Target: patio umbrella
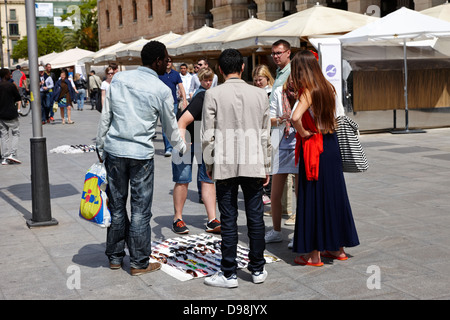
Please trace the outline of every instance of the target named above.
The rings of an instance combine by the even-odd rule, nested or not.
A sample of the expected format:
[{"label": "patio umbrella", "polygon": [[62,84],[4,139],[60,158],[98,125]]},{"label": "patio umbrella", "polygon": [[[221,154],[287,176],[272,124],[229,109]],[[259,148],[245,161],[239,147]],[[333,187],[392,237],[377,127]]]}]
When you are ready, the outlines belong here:
[{"label": "patio umbrella", "polygon": [[111,61],[116,61],[116,52],[126,46],[126,44],[119,41],[115,44],[98,51],[92,58],[93,58],[93,64],[96,65],[106,65]]},{"label": "patio umbrella", "polygon": [[288,40],[292,47],[300,47],[300,42],[305,40],[309,37],[314,35],[337,34],[342,34],[351,31],[378,19],[373,17],[343,10],[316,5],[310,8],[277,20],[272,22],[268,25],[254,30],[234,39],[229,40],[223,43],[225,48],[242,48],[266,46],[270,46],[276,41],[280,39]]},{"label": "patio umbrella", "polygon": [[397,133],[424,132],[421,130],[410,130],[408,120],[408,108],[407,69],[407,52],[406,47],[407,42],[423,40],[436,37],[450,37],[450,23],[420,13],[404,7],[374,22],[343,35],[339,39],[343,45],[359,43],[366,44],[377,44],[382,45],[388,43],[403,43],[404,59],[404,75],[405,83],[404,87],[405,105],[405,130]]},{"label": "patio umbrella", "polygon": [[447,0],[447,3],[440,5],[427,9],[420,11],[420,13],[436,18],[450,22],[450,4]]},{"label": "patio umbrella", "polygon": [[219,30],[216,32],[194,43],[189,43],[178,48],[176,53],[181,54],[193,52],[216,51],[220,52],[223,48],[223,43],[237,38],[241,38],[247,35],[256,29],[260,29],[268,26],[271,22],[252,17],[246,20],[229,26]]},{"label": "patio umbrella", "polygon": [[180,50],[178,53],[178,48],[188,45],[193,44],[205,38],[218,32],[219,29],[212,28],[205,25],[200,28],[185,34],[174,39],[166,43],[166,47],[168,52],[170,56],[178,56],[182,54]]},{"label": "patio umbrella", "polygon": [[154,38],[150,39],[141,38],[123,47],[118,51],[116,53],[117,60],[125,64],[140,64],[141,54],[142,48],[150,41],[157,41],[161,42],[165,44],[175,39],[180,37],[180,35],[172,32],[158,36]]},{"label": "patio umbrella", "polygon": [[[448,0],[447,3],[440,5],[427,9],[420,11],[420,13],[433,17],[449,22],[450,22],[450,4]],[[440,38],[435,40],[432,46],[433,48],[442,53],[450,57],[450,38]]]}]

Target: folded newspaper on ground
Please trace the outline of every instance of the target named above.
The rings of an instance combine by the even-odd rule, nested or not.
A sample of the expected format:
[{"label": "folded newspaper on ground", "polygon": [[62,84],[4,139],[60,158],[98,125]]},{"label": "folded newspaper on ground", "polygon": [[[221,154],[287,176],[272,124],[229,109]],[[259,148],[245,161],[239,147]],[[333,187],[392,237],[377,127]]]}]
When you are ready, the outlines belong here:
[{"label": "folded newspaper on ground", "polygon": [[[160,262],[162,266],[161,270],[181,281],[185,281],[212,275],[220,270],[221,254],[221,238],[208,234],[201,234],[197,235],[191,235],[152,242],[152,253],[150,257],[150,262]],[[238,244],[237,253],[237,261],[239,269],[246,268],[248,264],[249,260],[248,256],[249,248]],[[268,254],[263,254],[267,263],[271,263],[281,260],[274,256]]]}]

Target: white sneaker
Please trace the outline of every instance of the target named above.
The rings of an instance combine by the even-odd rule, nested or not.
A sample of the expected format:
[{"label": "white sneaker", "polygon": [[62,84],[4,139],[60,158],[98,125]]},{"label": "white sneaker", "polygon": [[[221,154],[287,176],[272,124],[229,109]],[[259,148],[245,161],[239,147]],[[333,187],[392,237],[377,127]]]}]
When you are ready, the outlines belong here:
[{"label": "white sneaker", "polygon": [[265,235],[265,242],[267,243],[271,243],[282,242],[282,238],[281,233],[282,232],[276,231],[272,229],[273,230],[268,231]]},{"label": "white sneaker", "polygon": [[3,158],[2,163],[0,164],[4,165],[8,165],[9,163],[6,158]]},{"label": "white sneaker", "polygon": [[295,225],[296,217],[296,215],[295,214],[291,214],[289,218],[286,220],[284,224],[287,225]]},{"label": "white sneaker", "polygon": [[165,151],[164,155],[165,157],[169,157],[172,156],[172,151]]},{"label": "white sneaker", "polygon": [[264,268],[263,271],[258,272],[254,272],[252,273],[252,277],[253,283],[257,284],[262,283],[264,282],[267,277],[268,273]]},{"label": "white sneaker", "polygon": [[207,285],[216,287],[229,288],[233,288],[238,287],[238,283],[236,274],[234,274],[228,278],[225,277],[222,271],[220,271],[215,274],[207,278],[205,278],[204,283]]},{"label": "white sneaker", "polygon": [[20,164],[22,163],[21,161],[17,159],[12,156],[9,156],[5,159],[8,161],[14,163]]},{"label": "white sneaker", "polygon": [[265,205],[271,204],[271,200],[270,197],[265,194],[263,194],[262,198],[264,206]]}]

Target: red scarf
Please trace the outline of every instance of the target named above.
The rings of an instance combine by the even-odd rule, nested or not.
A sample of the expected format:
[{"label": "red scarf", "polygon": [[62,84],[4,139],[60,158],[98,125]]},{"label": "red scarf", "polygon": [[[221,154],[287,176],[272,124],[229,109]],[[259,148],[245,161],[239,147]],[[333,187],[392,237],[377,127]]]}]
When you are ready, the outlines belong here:
[{"label": "red scarf", "polygon": [[308,130],[314,133],[313,135],[306,139],[301,137],[297,131],[296,136],[295,161],[296,166],[299,160],[300,152],[300,143],[302,143],[303,150],[303,154],[305,165],[305,169],[307,180],[311,181],[318,180],[319,172],[319,161],[320,155],[323,151],[323,136],[316,127],[313,119],[308,109],[302,116],[302,124],[305,130]]}]

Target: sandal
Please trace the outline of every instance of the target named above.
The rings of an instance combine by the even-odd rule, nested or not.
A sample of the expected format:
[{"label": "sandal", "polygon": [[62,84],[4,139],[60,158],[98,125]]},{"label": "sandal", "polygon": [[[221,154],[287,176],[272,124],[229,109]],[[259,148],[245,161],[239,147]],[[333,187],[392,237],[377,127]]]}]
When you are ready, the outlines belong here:
[{"label": "sandal", "polygon": [[66,123],[70,124],[74,124],[74,121],[69,121]]},{"label": "sandal", "polygon": [[322,262],[314,263],[310,262],[303,256],[299,256],[294,259],[294,261],[295,263],[301,265],[305,265],[317,267],[321,267],[325,264]]},{"label": "sandal", "polygon": [[335,259],[340,261],[344,261],[348,259],[348,257],[344,252],[345,256],[343,257],[337,256],[332,254],[332,253],[327,250],[323,251],[325,252],[321,252],[321,256],[326,258]]}]

